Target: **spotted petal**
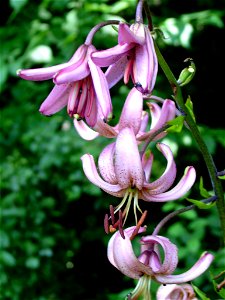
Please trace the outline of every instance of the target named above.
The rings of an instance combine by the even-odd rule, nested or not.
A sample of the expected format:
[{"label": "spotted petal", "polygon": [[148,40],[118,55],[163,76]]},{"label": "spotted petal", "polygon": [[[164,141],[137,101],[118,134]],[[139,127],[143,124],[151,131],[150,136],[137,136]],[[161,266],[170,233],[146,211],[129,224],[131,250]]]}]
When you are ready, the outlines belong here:
[{"label": "spotted petal", "polygon": [[137,144],[133,130],[131,128],[125,127],[119,133],[117,137],[116,143],[115,158],[115,171],[119,185],[120,184],[122,188],[125,188],[134,186],[141,190],[143,185],[144,175],[139,152]]},{"label": "spotted petal", "polygon": [[188,271],[178,275],[155,275],[155,279],[159,282],[163,284],[169,284],[173,283],[178,284],[187,282],[193,280],[198,277],[208,269],[214,258],[215,257],[211,254],[207,252],[206,251],[194,265],[193,267],[188,270]]},{"label": "spotted petal", "polygon": [[195,167],[190,166],[185,169],[185,172],[183,176],[179,182],[174,188],[169,191],[162,193],[156,195],[152,194],[151,190],[145,189],[143,189],[140,196],[143,200],[147,201],[160,202],[170,201],[178,199],[184,196],[190,189],[194,183],[196,178],[196,172],[194,168]]},{"label": "spotted petal", "polygon": [[121,188],[119,184],[111,184],[105,181],[99,176],[94,160],[93,156],[89,154],[86,154],[81,157],[81,158],[83,165],[83,169],[86,176],[93,184],[104,190],[109,193],[115,193],[121,191]]},{"label": "spotted petal", "polygon": [[145,183],[144,187],[149,190],[151,190],[151,194],[158,194],[164,192],[169,189],[172,185],[175,179],[176,175],[176,164],[175,164],[172,152],[169,147],[165,144],[161,143],[157,143],[157,148],[160,150],[167,160],[167,166],[164,172],[160,177],[160,178],[150,183]]},{"label": "spotted petal", "polygon": [[[125,239],[122,238],[119,232],[116,232],[111,238],[109,242],[107,252],[109,261],[118,269],[125,275],[131,278],[136,279],[140,278],[143,274],[147,274],[152,275],[151,269],[140,262],[137,258],[133,251],[132,245],[130,239],[130,238],[135,228],[135,226],[124,230]],[[141,227],[138,233],[145,231],[145,227]]]}]

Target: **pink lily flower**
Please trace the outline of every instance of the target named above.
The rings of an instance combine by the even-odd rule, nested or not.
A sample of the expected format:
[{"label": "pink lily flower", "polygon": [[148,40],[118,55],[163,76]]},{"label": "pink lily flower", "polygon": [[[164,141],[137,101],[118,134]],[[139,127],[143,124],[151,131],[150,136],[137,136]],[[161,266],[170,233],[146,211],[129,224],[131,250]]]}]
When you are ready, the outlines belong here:
[{"label": "pink lily flower", "polygon": [[89,126],[93,127],[97,120],[97,114],[101,115],[106,121],[112,116],[112,105],[107,81],[101,69],[92,62],[91,55],[97,49],[92,45],[82,44],[77,50],[70,60],[66,63],[60,64],[55,66],[43,68],[18,70],[18,76],[26,80],[38,81],[47,80],[52,78],[55,85],[51,92],[41,105],[40,112],[45,115],[51,115],[59,111],[67,105],[68,114],[72,117],[78,118],[84,118]]},{"label": "pink lily flower", "polygon": [[95,64],[101,67],[105,67],[109,66],[105,74],[110,88],[116,84],[124,76],[124,82],[126,85],[131,77],[135,87],[144,94],[151,94],[154,87],[158,70],[158,62],[154,47],[153,39],[149,30],[148,27],[141,23],[137,22],[129,27],[127,24],[121,23],[119,24],[118,45],[107,50],[97,51],[92,54],[92,58]]},{"label": "pink lily flower", "polygon": [[124,211],[125,217],[125,221],[128,214],[132,199],[134,199],[134,213],[137,224],[136,208],[142,213],[138,203],[138,199],[155,202],[162,202],[176,200],[185,195],[190,189],[195,182],[196,174],[194,167],[190,166],[186,168],[183,176],[176,186],[168,191],[174,182],[176,175],[176,167],[172,153],[169,147],[163,143],[158,143],[157,147],[167,160],[167,166],[161,177],[154,181],[149,183],[153,159],[153,154],[145,153],[141,158],[139,152],[137,143],[133,129],[126,127],[119,132],[115,143],[110,144],[104,148],[99,157],[98,162],[98,172],[92,155],[86,154],[81,157],[84,173],[91,182],[108,193],[114,196],[123,198],[121,202],[116,208],[115,213],[121,209],[127,201]]},{"label": "pink lily flower", "polygon": [[[140,240],[141,247],[140,250],[141,254],[137,257],[134,252],[130,238],[132,235],[136,227],[134,226],[124,230],[125,239],[121,237],[119,232],[114,233],[108,244],[107,255],[110,263],[125,275],[131,278],[139,280],[134,292],[129,295],[129,299],[138,299],[138,296],[145,294],[144,299],[150,299],[148,295],[149,291],[147,287],[151,279],[163,284],[176,284],[185,283],[194,279],[201,275],[201,274],[207,270],[214,258],[214,256],[208,252],[204,252],[197,262],[187,271],[178,275],[171,275],[176,269],[178,262],[178,258],[177,247],[169,239],[162,236],[154,235],[143,236]],[[140,227],[139,232],[140,233],[145,231],[147,227]]]},{"label": "pink lily flower", "polygon": [[[123,107],[119,122],[115,126],[111,126],[102,120],[102,118],[98,118],[96,124],[93,129],[89,127],[81,120],[74,119],[74,125],[77,131],[83,139],[90,140],[94,139],[99,136],[103,136],[109,138],[115,138],[123,127],[132,127],[138,141],[142,141],[148,139],[167,122],[175,117],[176,113],[176,109],[174,101],[167,99],[163,102],[162,109],[158,104],[149,102],[147,104],[148,108],[149,106],[151,117],[151,125],[149,131],[147,128],[149,117],[148,113],[143,110],[143,98],[141,93],[136,88],[132,88],[127,97]],[[153,139],[157,140],[162,138],[167,134],[164,132]]]},{"label": "pink lily flower", "polygon": [[177,300],[198,300],[196,297],[195,293],[192,286],[189,284],[179,284],[181,285],[173,284],[169,284],[167,285],[162,285],[158,288],[156,298],[157,296],[157,300],[172,300],[170,299]]}]

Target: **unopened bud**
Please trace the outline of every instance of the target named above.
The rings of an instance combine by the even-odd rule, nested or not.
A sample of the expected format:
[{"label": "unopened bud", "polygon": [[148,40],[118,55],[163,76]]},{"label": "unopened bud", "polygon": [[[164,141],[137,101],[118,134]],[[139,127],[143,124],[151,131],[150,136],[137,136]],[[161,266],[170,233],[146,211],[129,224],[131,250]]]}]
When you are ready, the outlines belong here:
[{"label": "unopened bud", "polygon": [[183,86],[187,84],[191,81],[195,74],[196,70],[195,64],[194,63],[192,59],[190,58],[186,58],[184,62],[190,61],[190,65],[181,71],[180,75],[177,81],[180,86]]}]

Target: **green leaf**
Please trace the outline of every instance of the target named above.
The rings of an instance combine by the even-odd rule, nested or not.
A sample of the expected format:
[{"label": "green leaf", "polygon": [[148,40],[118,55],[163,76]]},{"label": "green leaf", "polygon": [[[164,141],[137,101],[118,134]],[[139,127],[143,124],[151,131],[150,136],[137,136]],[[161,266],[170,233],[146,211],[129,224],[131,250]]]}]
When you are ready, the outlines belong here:
[{"label": "green leaf", "polygon": [[219,179],[224,180],[225,180],[225,175],[221,176],[218,176]]},{"label": "green leaf", "polygon": [[183,127],[184,120],[184,116],[179,116],[174,119],[167,122],[168,126],[169,125],[171,126],[167,129],[165,130],[168,132],[175,132],[177,133],[181,132],[181,131]]},{"label": "green leaf", "polygon": [[199,296],[201,300],[210,300],[210,298],[208,298],[204,292],[203,292],[197,287],[192,284],[192,285],[194,289],[194,290],[198,296]]},{"label": "green leaf", "polygon": [[207,204],[202,202],[198,200],[186,198],[188,199],[186,200],[196,205],[198,208],[203,209],[209,209],[215,205],[215,202],[214,202]]},{"label": "green leaf", "polygon": [[203,179],[204,178],[200,177],[200,181],[199,185],[200,195],[205,198],[207,198],[211,197],[210,193],[204,188],[203,183]]},{"label": "green leaf", "polygon": [[194,121],[196,121],[193,109],[193,101],[192,103],[191,98],[192,97],[188,96],[187,100],[185,104],[185,105],[187,108],[190,114]]}]

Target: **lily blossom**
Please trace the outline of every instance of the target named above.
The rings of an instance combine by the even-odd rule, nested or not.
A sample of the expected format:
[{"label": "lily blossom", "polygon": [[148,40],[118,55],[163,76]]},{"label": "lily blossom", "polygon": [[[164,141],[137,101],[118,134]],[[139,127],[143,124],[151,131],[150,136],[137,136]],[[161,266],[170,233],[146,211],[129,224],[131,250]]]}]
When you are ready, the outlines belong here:
[{"label": "lily blossom", "polygon": [[[74,125],[76,129],[79,134],[83,139],[90,140],[94,139],[99,136],[103,136],[109,138],[115,138],[118,134],[121,129],[125,127],[129,127],[133,128],[135,134],[138,141],[143,141],[149,138],[167,122],[175,117],[176,113],[176,109],[174,101],[167,99],[165,99],[162,105],[162,109],[158,104],[151,102],[146,103],[149,108],[151,117],[151,125],[149,130],[147,130],[147,127],[149,119],[149,114],[143,110],[143,97],[141,93],[136,88],[132,88],[127,97],[123,107],[121,115],[119,121],[115,126],[111,126],[102,120],[102,118],[97,118],[97,121],[93,129],[87,126],[83,120],[74,119]],[[157,140],[162,138],[166,135],[165,131],[160,134],[152,140]]]},{"label": "lily blossom", "polygon": [[135,87],[144,94],[151,94],[154,87],[158,70],[158,62],[154,47],[154,42],[148,27],[141,23],[138,22],[131,25],[130,27],[124,23],[119,23],[118,41],[118,45],[106,50],[97,51],[92,54],[92,58],[95,64],[101,67],[105,67],[109,66],[105,74],[110,87],[114,86],[123,76],[126,85],[131,77]]},{"label": "lily blossom", "polygon": [[72,117],[85,119],[88,125],[92,127],[94,126],[97,120],[98,111],[106,121],[112,116],[112,105],[107,81],[104,74],[100,68],[94,64],[91,58],[91,54],[97,49],[92,45],[82,44],[77,50],[68,62],[54,66],[43,68],[18,70],[17,75],[26,80],[39,81],[53,79],[55,86],[42,104],[39,111],[45,115],[51,115],[59,111],[67,105],[67,112]]},{"label": "lily blossom", "polygon": [[121,209],[127,201],[124,211],[125,217],[125,221],[133,198],[134,200],[134,212],[137,223],[136,208],[142,213],[138,203],[138,199],[155,202],[162,202],[176,200],[185,195],[190,189],[195,182],[196,174],[194,167],[190,166],[186,168],[183,176],[176,186],[174,186],[171,190],[167,191],[173,185],[176,175],[176,167],[172,153],[169,147],[162,143],[157,143],[157,148],[167,160],[167,166],[160,178],[152,182],[149,182],[153,160],[153,154],[146,153],[141,157],[139,152],[137,143],[133,129],[126,127],[119,132],[115,143],[108,144],[101,153],[98,160],[98,172],[92,155],[86,154],[81,157],[84,173],[91,182],[108,193],[117,197],[123,198],[121,202],[116,208],[115,213]]},{"label": "lily blossom", "polygon": [[181,285],[173,284],[169,284],[165,285],[162,285],[158,288],[156,298],[157,296],[157,300],[198,300],[192,286],[189,284],[179,284]]},{"label": "lily blossom", "polygon": [[[146,286],[151,280],[151,279],[163,284],[182,284],[195,279],[207,270],[214,259],[213,255],[207,252],[204,252],[196,263],[187,271],[178,275],[171,275],[176,270],[178,262],[178,254],[176,245],[171,242],[168,238],[157,235],[151,235],[143,236],[140,240],[140,255],[137,257],[135,253],[130,239],[136,227],[132,226],[124,230],[124,234],[125,238],[122,238],[119,232],[114,233],[108,243],[107,254],[110,263],[122,273],[127,276],[134,279],[139,279],[137,286],[133,293],[129,294],[129,299],[138,299],[138,296],[144,293],[146,297],[143,299],[151,299],[145,293],[150,290]],[[139,233],[143,232],[147,229],[140,226]],[[164,297],[160,299],[179,299],[181,298],[166,298]]]}]

